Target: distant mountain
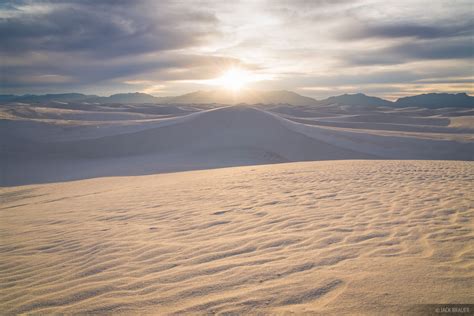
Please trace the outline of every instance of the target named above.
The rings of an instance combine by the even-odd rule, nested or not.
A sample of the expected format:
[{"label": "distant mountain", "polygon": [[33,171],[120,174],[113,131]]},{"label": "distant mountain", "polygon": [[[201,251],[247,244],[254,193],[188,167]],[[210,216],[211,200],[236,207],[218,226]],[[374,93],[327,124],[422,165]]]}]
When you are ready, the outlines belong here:
[{"label": "distant mountain", "polygon": [[14,95],[0,95],[0,101],[7,102],[20,102],[35,103],[59,101],[60,102],[87,102],[110,103],[159,103],[168,99],[169,98],[163,98],[155,97],[151,95],[137,92],[138,93],[127,93],[115,94],[108,97],[103,97],[95,95],[87,95],[79,93],[50,94],[40,95],[24,95],[20,96]]},{"label": "distant mountain", "polygon": [[318,105],[320,102],[315,99],[300,95],[291,91],[282,90],[278,91],[274,91],[262,92],[263,100],[256,103],[273,104],[289,104],[298,106],[301,105]]},{"label": "distant mountain", "polygon": [[355,94],[345,94],[337,96],[333,96],[323,100],[319,101],[319,105],[331,105],[335,104],[339,105],[356,106],[392,106],[393,102],[383,99],[376,97],[368,96],[361,93]]},{"label": "distant mountain", "polygon": [[413,96],[400,98],[395,102],[396,106],[409,107],[423,107],[430,108],[453,107],[459,107],[474,108],[474,97],[470,96],[465,93],[452,94],[444,93],[430,93],[428,94],[424,94]]},{"label": "distant mountain", "polygon": [[229,95],[223,95],[218,93],[218,91],[197,91],[189,93],[182,95],[173,97],[169,97],[167,101],[173,104],[189,104],[196,103],[194,104],[207,103],[228,103],[228,98],[232,97]]},{"label": "distant mountain", "polygon": [[3,95],[0,97],[0,101],[13,102],[25,102],[30,103],[49,102],[53,101],[68,102],[83,100],[89,98],[93,98],[98,96],[92,95],[87,95],[79,93],[65,93],[61,94],[56,94],[34,95],[24,95],[20,96],[12,95]]},{"label": "distant mountain", "polygon": [[0,95],[0,101],[5,101],[7,102],[17,97],[16,95]]},{"label": "distant mountain", "polygon": [[354,94],[346,94],[330,97],[323,100],[318,100],[300,95],[294,92],[284,90],[272,91],[264,91],[248,90],[242,93],[236,93],[226,90],[212,90],[210,91],[198,91],[178,96],[166,97],[157,97],[143,93],[127,93],[115,94],[108,97],[103,97],[78,93],[51,94],[39,95],[25,95],[21,96],[11,95],[0,95],[0,102],[15,102],[36,103],[51,102],[55,101],[62,102],[131,103],[182,104],[210,104],[214,103],[221,104],[285,104],[297,106],[328,106],[332,105],[355,106],[380,106],[436,108],[443,107],[459,107],[474,108],[474,98],[464,93],[453,94],[443,93],[433,93],[401,98],[394,102],[360,93]]},{"label": "distant mountain", "polygon": [[137,93],[125,93],[115,94],[108,97],[95,97],[88,100],[90,101],[102,103],[156,103],[160,102],[163,98],[159,98],[148,94],[136,92]]},{"label": "distant mountain", "polygon": [[0,95],[0,101],[5,102],[21,102],[36,103],[57,101],[64,102],[81,102],[114,103],[157,103],[180,104],[208,104],[212,103],[225,104],[237,104],[241,103],[252,104],[262,103],[267,104],[313,105],[317,105],[318,101],[312,98],[306,97],[290,91],[245,91],[245,93],[236,93],[226,90],[214,90],[210,91],[198,91],[178,96],[170,97],[157,97],[143,93],[127,93],[115,94],[108,97],[104,97],[93,95],[88,95],[77,93],[34,95],[25,95],[21,96],[11,95]]},{"label": "distant mountain", "polygon": [[233,93],[232,91],[220,90],[214,90],[210,91],[198,91],[175,97],[171,97],[167,99],[167,103],[186,104],[214,103],[227,104],[238,104],[242,103],[251,104],[255,104],[259,103],[266,104],[280,104],[303,105],[317,105],[318,101],[312,98],[303,96],[293,92],[284,90],[278,91],[261,91],[249,90],[242,93]]}]

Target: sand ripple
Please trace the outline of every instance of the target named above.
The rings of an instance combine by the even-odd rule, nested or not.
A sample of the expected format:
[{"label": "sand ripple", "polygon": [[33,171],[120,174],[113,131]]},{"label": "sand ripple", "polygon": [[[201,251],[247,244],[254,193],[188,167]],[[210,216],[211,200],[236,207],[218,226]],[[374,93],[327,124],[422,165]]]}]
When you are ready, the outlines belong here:
[{"label": "sand ripple", "polygon": [[399,312],[407,305],[421,303],[465,303],[474,301],[474,247],[473,216],[474,163],[437,161],[330,161],[245,167],[135,177],[105,178],[64,183],[1,188],[0,231],[0,310],[2,314],[33,313],[138,313],[171,314],[229,313],[330,312],[336,313]]}]

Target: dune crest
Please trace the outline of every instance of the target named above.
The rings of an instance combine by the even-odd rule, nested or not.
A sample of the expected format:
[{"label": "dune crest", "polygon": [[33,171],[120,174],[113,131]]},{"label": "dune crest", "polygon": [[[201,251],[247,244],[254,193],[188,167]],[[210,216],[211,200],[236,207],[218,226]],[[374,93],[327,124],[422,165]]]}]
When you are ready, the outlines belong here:
[{"label": "dune crest", "polygon": [[[429,117],[410,112],[393,111],[387,114],[385,109],[367,113],[362,110],[351,110],[352,115],[344,114],[344,108],[303,108],[304,112],[293,107],[286,108],[286,114],[281,113],[282,107],[264,107],[232,106],[213,109],[148,106],[112,107],[96,106],[89,110],[76,111],[52,108],[32,108],[8,109],[3,116],[10,115],[3,125],[6,136],[2,138],[3,162],[6,167],[0,185],[12,185],[80,179],[104,176],[125,176],[235,166],[304,161],[354,159],[411,159],[474,160],[474,149],[472,134],[463,126],[472,119],[465,116],[456,117],[455,125],[450,125],[450,117]],[[316,118],[300,113],[313,113]]]}]

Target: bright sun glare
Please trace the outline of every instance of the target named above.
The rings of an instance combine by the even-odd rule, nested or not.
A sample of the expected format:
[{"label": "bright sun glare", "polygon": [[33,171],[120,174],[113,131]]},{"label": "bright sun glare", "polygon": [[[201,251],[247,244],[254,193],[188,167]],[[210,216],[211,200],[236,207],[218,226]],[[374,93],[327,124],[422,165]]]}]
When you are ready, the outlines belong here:
[{"label": "bright sun glare", "polygon": [[225,73],[220,77],[216,79],[216,83],[224,88],[229,89],[234,91],[238,91],[242,89],[247,83],[251,81],[251,77],[249,73],[245,71],[238,68],[231,68]]}]

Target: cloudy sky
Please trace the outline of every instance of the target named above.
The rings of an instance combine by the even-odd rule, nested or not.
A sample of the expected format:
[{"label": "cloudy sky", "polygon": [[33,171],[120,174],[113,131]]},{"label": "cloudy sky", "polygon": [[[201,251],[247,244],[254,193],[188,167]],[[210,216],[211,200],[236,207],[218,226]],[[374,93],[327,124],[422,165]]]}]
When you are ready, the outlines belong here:
[{"label": "cloudy sky", "polygon": [[337,94],[359,92],[393,99],[401,96],[429,92],[467,92],[474,95],[474,1],[438,0],[419,1],[411,0],[356,1],[338,0],[253,0],[125,1],[74,0],[54,1],[5,1],[0,4],[0,38],[1,94],[80,92],[107,95],[114,93],[140,91],[159,96],[176,95],[192,91],[214,89],[208,84],[231,68],[244,69],[252,78],[251,88],[269,90],[284,89],[319,98]]}]

